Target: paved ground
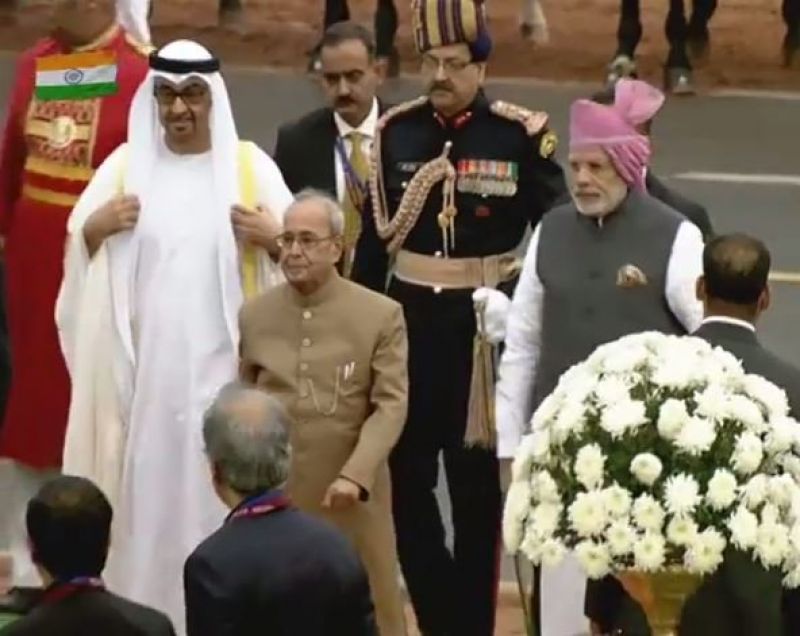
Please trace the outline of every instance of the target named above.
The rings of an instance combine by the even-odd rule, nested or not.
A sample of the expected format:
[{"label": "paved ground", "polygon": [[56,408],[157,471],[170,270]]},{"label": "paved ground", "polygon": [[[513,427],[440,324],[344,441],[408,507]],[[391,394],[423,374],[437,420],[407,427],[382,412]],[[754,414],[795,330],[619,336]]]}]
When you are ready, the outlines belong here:
[{"label": "paved ground", "polygon": [[[800,139],[800,97],[771,98],[736,95],[718,95],[669,102],[657,126],[657,153],[654,171],[669,179],[670,184],[706,205],[718,231],[744,230],[764,238],[773,252],[775,270],[800,272],[800,251],[797,246],[800,235],[800,162],[797,144]],[[315,86],[306,79],[288,75],[240,70],[227,74],[240,133],[271,151],[278,124],[319,104],[320,96]],[[800,365],[800,340],[796,337],[800,308],[800,286],[776,282],[773,308],[765,318],[762,331],[764,341],[795,363]],[[490,86],[491,94],[532,107],[550,111],[555,130],[565,139],[566,112],[570,100],[589,91],[590,87],[569,87],[519,82],[506,82]],[[391,101],[413,96],[417,89],[413,79],[403,79],[386,86],[384,96]],[[6,103],[11,75],[12,57],[0,57],[0,113]],[[496,634],[506,636],[521,634],[517,610],[507,610],[502,615],[504,626]],[[503,577],[511,579],[507,563]]]}]

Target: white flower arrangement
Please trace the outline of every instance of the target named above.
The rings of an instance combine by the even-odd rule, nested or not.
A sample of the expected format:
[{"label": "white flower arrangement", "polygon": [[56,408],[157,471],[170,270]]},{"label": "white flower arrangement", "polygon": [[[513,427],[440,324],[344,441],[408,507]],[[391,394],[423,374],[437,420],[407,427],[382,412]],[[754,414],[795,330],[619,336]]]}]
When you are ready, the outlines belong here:
[{"label": "white flower arrangement", "polygon": [[727,546],[746,551],[766,567],[781,567],[787,588],[800,585],[800,424],[789,417],[786,393],[761,377],[746,374],[734,356],[699,339],[648,332],[629,336],[598,348],[588,359],[568,370],[531,419],[532,432],[523,439],[512,466],[512,481],[505,507],[503,529],[505,545],[511,553],[521,552],[536,564],[557,565],[571,550],[590,578],[600,578],[612,572],[633,569],[648,572],[677,567],[702,576],[712,573],[721,563]]}]

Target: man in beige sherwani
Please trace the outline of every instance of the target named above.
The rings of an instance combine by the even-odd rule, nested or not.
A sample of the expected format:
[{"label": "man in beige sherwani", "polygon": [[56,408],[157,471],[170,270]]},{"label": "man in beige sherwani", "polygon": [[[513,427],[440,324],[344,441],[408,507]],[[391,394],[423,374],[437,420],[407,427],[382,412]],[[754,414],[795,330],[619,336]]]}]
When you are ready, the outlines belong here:
[{"label": "man in beige sherwani", "polygon": [[281,399],[291,414],[292,461],[287,489],[294,503],[306,511],[324,516],[345,532],[354,542],[367,569],[381,636],[404,636],[406,632],[400,591],[387,457],[402,432],[407,410],[407,339],[402,307],[395,301],[339,277],[335,268],[342,252],[343,213],[335,201],[320,193],[305,190],[287,210],[284,217],[284,232],[278,239],[283,270],[288,282],[247,303],[241,311],[241,376]]}]

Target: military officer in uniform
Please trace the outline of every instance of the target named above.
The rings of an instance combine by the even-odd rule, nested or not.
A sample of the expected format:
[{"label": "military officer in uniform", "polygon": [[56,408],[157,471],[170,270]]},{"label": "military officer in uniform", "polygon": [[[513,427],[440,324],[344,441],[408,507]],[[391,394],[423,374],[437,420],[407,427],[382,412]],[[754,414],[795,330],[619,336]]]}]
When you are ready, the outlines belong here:
[{"label": "military officer in uniform", "polygon": [[[373,214],[366,216],[355,259],[353,279],[379,291],[388,289],[388,294],[403,305],[409,336],[409,416],[403,433],[390,458],[394,513],[401,566],[423,635],[492,636],[494,627],[501,501],[491,408],[493,353],[477,324],[484,321],[481,305],[472,300],[477,289],[510,295],[520,266],[515,251],[530,224],[534,226],[566,188],[561,167],[553,159],[556,143],[545,114],[487,98],[482,87],[491,46],[483,6],[475,0],[415,0],[412,6],[415,40],[421,55],[428,95],[390,109],[379,121],[373,147],[370,196]],[[449,553],[435,493],[440,452],[444,459],[452,510],[455,549]]]}]

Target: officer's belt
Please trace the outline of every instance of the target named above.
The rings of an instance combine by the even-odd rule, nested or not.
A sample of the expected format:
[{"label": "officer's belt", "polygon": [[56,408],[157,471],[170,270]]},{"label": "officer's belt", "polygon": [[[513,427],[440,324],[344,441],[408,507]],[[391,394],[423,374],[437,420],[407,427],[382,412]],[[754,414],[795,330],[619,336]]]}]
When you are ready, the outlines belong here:
[{"label": "officer's belt", "polygon": [[401,249],[397,254],[393,273],[399,279],[407,283],[435,288],[450,289],[494,287],[513,278],[521,271],[522,261],[515,252],[511,252],[483,257],[465,258],[444,258],[414,253]]}]

